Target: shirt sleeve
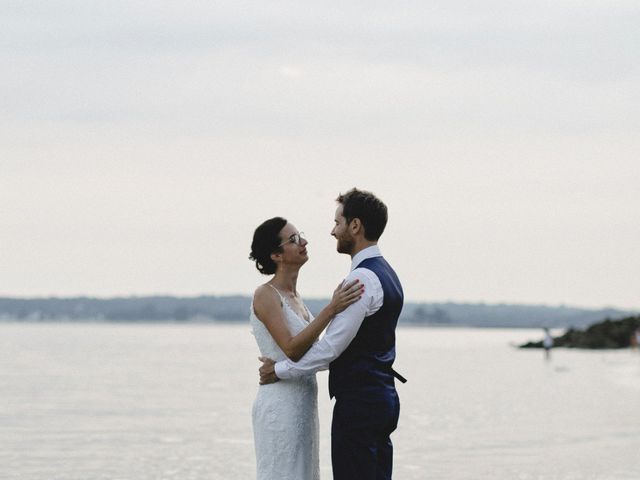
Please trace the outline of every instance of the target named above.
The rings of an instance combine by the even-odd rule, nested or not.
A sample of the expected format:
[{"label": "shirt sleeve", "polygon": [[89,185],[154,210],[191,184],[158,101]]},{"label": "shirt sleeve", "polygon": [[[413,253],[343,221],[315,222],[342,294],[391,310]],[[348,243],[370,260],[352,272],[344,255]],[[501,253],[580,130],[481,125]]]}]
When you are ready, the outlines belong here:
[{"label": "shirt sleeve", "polygon": [[315,343],[297,363],[290,360],[284,360],[276,363],[274,367],[278,378],[284,380],[312,374],[318,371],[327,369],[330,363],[338,357],[349,345],[357,333],[365,317],[372,315],[383,305],[383,293],[382,286],[378,278],[372,271],[362,268],[357,268],[350,273],[344,281],[348,282],[357,279],[364,285],[365,290],[362,298],[337,315],[330,324],[321,340]]}]

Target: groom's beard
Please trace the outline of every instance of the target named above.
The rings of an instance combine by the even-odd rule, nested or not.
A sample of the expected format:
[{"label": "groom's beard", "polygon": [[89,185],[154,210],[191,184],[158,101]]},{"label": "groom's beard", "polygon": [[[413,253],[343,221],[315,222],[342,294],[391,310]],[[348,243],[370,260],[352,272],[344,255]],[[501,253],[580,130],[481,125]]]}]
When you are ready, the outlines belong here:
[{"label": "groom's beard", "polygon": [[354,241],[350,239],[346,239],[342,238],[343,239],[337,239],[337,249],[338,253],[348,254],[350,255],[353,250],[355,243]]}]

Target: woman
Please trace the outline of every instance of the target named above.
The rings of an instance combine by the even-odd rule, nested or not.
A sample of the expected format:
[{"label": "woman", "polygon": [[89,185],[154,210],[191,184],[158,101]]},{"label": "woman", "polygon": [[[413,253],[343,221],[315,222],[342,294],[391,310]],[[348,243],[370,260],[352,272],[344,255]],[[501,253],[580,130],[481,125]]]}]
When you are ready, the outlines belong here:
[{"label": "woman", "polygon": [[[295,361],[301,358],[331,321],[335,315],[359,299],[362,293],[362,286],[356,282],[337,288],[330,303],[314,318],[299,296],[296,287],[299,270],[308,260],[306,247],[307,243],[302,234],[284,218],[276,217],[263,222],[254,232],[250,259],[254,260],[260,273],[274,276],[266,283],[258,287],[255,292],[250,317],[250,322],[262,356],[278,360],[288,357]],[[317,389],[315,376],[308,376],[294,381],[284,381],[260,386],[254,404],[252,413],[258,480],[319,480]]]}]

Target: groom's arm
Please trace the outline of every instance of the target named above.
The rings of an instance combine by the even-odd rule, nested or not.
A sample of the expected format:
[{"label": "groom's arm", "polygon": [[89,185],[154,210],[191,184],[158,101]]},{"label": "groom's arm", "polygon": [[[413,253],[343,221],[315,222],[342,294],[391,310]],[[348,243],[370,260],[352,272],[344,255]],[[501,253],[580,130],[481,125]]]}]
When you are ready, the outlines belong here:
[{"label": "groom's arm", "polygon": [[346,282],[357,279],[364,285],[364,294],[362,298],[337,315],[327,329],[322,339],[313,345],[298,362],[287,360],[281,361],[272,366],[264,365],[261,371],[261,383],[270,383],[279,379],[284,380],[312,374],[318,371],[327,369],[330,363],[338,357],[349,345],[357,333],[365,317],[373,314],[381,307],[383,300],[383,291],[379,280],[373,272],[367,269],[356,269],[347,276]]}]

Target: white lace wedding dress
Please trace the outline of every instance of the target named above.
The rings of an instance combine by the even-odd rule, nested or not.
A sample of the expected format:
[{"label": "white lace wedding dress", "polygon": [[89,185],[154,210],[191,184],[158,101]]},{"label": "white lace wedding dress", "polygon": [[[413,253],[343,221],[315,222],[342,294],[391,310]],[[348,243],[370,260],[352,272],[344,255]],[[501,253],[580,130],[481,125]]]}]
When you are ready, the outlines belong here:
[{"label": "white lace wedding dress", "polygon": [[[319,480],[319,437],[317,403],[317,385],[315,375],[311,375],[292,380],[280,381],[272,384],[260,386],[253,406],[252,414],[257,470],[257,480]],[[260,351],[262,355],[278,361],[286,358],[263,324],[256,316],[252,304],[250,316],[250,323]],[[284,314],[291,334],[295,335],[305,328],[308,323],[295,312],[281,295]],[[308,315],[312,319],[311,313],[307,309]]]}]

